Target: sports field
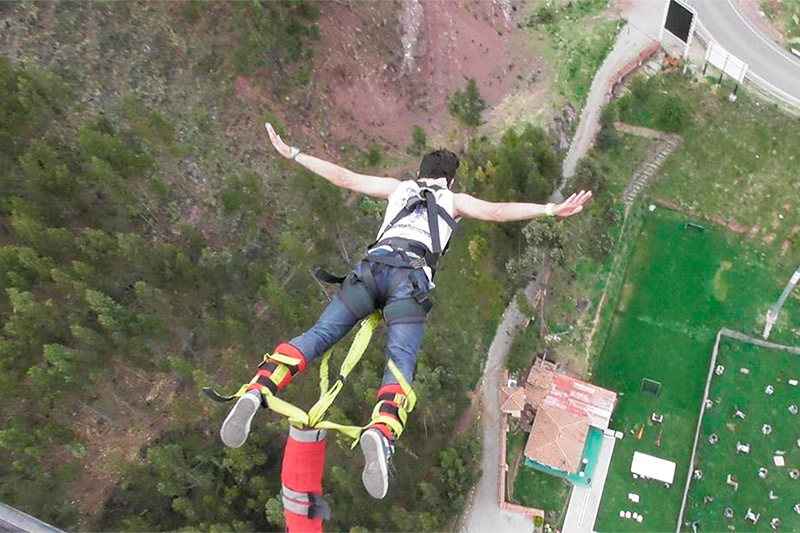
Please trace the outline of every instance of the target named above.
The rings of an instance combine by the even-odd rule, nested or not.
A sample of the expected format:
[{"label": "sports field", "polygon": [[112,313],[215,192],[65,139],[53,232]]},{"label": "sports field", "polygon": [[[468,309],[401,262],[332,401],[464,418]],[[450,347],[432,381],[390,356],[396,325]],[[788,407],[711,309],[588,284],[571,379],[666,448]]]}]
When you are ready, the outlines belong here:
[{"label": "sports field", "polygon": [[[800,404],[800,386],[790,384],[789,380],[800,380],[800,356],[722,338],[715,366],[721,365],[725,368],[721,375],[713,374],[708,398],[714,403],[704,414],[694,469],[702,471],[702,478],[692,480],[684,518],[684,530],[691,531],[691,524],[696,521],[698,529],[704,531],[724,531],[732,527],[737,531],[770,531],[770,521],[775,517],[781,521],[780,529],[784,531],[800,531],[800,515],[793,508],[800,500],[800,479],[792,479],[789,472],[800,468],[800,449],[797,442],[800,437],[800,414],[791,412],[790,406]],[[756,515],[760,515],[756,524],[744,519],[749,508]],[[736,452],[737,444],[750,445],[748,454]],[[731,481],[739,484],[737,491],[726,482],[729,473],[732,477]],[[767,423],[772,431],[765,436],[761,428]],[[783,466],[776,465],[775,457],[783,457]],[[734,416],[737,409],[744,414],[744,418]],[[732,511],[732,517],[725,517],[725,509]],[[759,468],[767,469],[762,478],[759,474]],[[771,395],[765,392],[771,386]]]},{"label": "sports field", "polygon": [[[705,229],[687,228],[685,215],[660,208],[642,215],[645,219],[630,261],[611,328],[591,381],[621,394],[611,427],[624,432],[624,437],[616,446],[595,528],[599,531],[675,531],[711,352],[717,330],[723,325],[754,335],[763,324],[763,317],[786,281],[769,267],[761,252],[752,248],[752,241],[705,222]],[[630,467],[634,450],[676,462],[675,482],[668,489],[661,483],[631,478]],[[640,393],[642,378],[654,379],[662,384],[660,396],[656,398]],[[779,323],[800,323],[797,301],[783,311]],[[642,523],[618,517],[621,510],[636,512],[644,516]],[[651,413],[663,414],[662,424],[650,423]],[[628,493],[639,494],[640,504],[628,500]],[[642,426],[643,430],[640,440],[635,437]]]}]

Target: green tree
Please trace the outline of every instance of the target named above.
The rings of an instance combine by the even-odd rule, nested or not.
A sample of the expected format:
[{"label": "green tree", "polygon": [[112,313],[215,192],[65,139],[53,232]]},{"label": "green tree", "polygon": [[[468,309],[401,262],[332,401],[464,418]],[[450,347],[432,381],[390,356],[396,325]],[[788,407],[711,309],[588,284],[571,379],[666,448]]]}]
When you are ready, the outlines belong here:
[{"label": "green tree", "polygon": [[470,78],[464,91],[458,90],[449,98],[448,105],[448,110],[454,118],[469,128],[473,129],[479,127],[483,122],[482,114],[486,110],[487,106],[478,89],[476,79]]}]

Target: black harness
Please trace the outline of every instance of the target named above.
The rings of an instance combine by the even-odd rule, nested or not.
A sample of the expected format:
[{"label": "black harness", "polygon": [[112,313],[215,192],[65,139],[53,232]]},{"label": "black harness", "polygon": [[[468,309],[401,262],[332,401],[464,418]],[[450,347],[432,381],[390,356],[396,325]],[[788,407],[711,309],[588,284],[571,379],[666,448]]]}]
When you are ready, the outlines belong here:
[{"label": "black harness", "polygon": [[[434,191],[443,190],[442,186],[434,185],[430,186],[417,181],[420,188],[417,194],[408,199],[407,203],[397,214],[373,243],[368,246],[368,250],[383,246],[388,246],[395,250],[414,253],[426,262],[422,265],[408,261],[404,264],[397,264],[396,260],[389,263],[382,260],[385,256],[378,256],[374,261],[401,267],[421,268],[428,265],[434,273],[439,259],[443,256],[447,248],[442,250],[439,229],[439,216],[449,225],[455,234],[460,235],[461,230],[454,218],[442,207],[437,204]],[[432,245],[432,251],[422,244],[412,240],[399,238],[392,238],[381,240],[381,236],[403,219],[413,213],[420,205],[424,205],[427,211],[427,216]],[[401,255],[405,259],[405,254]]]},{"label": "black harness", "polygon": [[[350,311],[359,319],[367,316],[377,308],[383,309],[384,318],[387,324],[422,322],[434,303],[427,290],[421,286],[413,274],[414,270],[429,267],[434,274],[439,260],[446,252],[449,244],[442,250],[439,229],[439,217],[450,226],[456,235],[462,232],[450,213],[436,203],[435,192],[444,188],[439,186],[431,186],[417,181],[420,188],[417,194],[409,199],[406,204],[385,228],[374,242],[368,246],[368,252],[362,261],[368,261],[401,269],[390,279],[386,295],[379,291],[370,268],[363,268],[361,277],[356,275],[354,270],[347,277],[336,276],[320,268],[314,274],[319,281],[341,284],[340,296]],[[421,204],[426,208],[432,247],[432,251],[420,242],[399,237],[381,238],[389,229],[414,212]],[[385,304],[389,296],[405,279],[410,279],[413,287],[413,296]],[[392,254],[375,254],[376,248],[390,248]]]}]

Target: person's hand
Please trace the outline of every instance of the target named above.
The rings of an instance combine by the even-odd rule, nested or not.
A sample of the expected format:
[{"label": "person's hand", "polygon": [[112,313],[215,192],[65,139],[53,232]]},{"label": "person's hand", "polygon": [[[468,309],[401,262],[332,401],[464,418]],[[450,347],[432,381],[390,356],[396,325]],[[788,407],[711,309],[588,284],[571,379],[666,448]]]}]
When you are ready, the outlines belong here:
[{"label": "person's hand", "polygon": [[553,211],[554,214],[561,217],[568,217],[576,214],[582,211],[584,206],[592,197],[592,192],[581,190],[580,192],[574,193],[563,202],[554,206]]},{"label": "person's hand", "polygon": [[299,149],[287,145],[276,132],[270,123],[264,123],[272,143],[277,152],[284,157],[288,159],[294,159],[299,153]]}]

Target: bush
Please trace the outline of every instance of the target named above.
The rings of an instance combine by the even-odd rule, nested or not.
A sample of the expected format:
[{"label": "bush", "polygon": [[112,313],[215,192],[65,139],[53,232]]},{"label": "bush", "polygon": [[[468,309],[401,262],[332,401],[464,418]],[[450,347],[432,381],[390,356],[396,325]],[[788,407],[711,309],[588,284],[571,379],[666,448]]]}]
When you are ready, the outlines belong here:
[{"label": "bush", "polygon": [[414,155],[421,155],[427,149],[427,136],[423,127],[418,125],[412,125],[412,144],[408,151]]},{"label": "bush", "polygon": [[448,109],[451,115],[460,122],[469,127],[475,128],[483,124],[482,113],[487,108],[487,104],[481,96],[475,78],[470,78],[464,91],[456,91],[450,98],[448,104]]},{"label": "bush", "polygon": [[659,129],[669,132],[677,133],[684,130],[691,120],[691,113],[680,97],[673,95],[666,98],[662,109],[658,118]]},{"label": "bush", "polygon": [[379,166],[383,161],[383,154],[380,146],[373,142],[369,145],[367,152],[365,152],[363,156],[364,162],[367,166],[373,168]]},{"label": "bush", "polygon": [[676,95],[668,95],[661,89],[665,79],[658,77],[652,77],[648,79],[637,77],[631,82],[631,91],[618,101],[619,116],[624,122],[656,129],[673,133],[678,133],[686,129],[692,121],[692,104],[683,97]]}]

